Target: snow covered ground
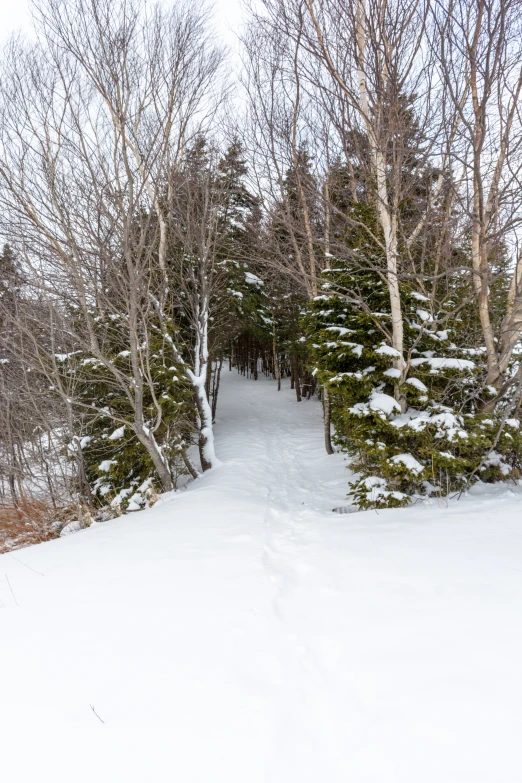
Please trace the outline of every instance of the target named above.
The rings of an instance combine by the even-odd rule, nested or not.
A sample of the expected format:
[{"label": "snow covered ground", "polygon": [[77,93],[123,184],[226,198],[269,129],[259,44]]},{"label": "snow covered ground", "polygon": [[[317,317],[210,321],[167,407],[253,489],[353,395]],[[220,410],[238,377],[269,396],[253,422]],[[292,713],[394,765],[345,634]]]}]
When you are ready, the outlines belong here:
[{"label": "snow covered ground", "polygon": [[7,783],[85,781],[111,783],[435,783],[521,783],[522,764],[522,497],[502,486],[454,502],[378,513],[336,514],[331,509],[345,505],[347,475],[342,455],[328,456],[323,452],[321,410],[316,401],[298,404],[288,388],[278,394],[272,382],[247,380],[226,372],[220,400],[217,444],[223,465],[149,511],[102,524],[68,537],[0,556],[0,779]]}]

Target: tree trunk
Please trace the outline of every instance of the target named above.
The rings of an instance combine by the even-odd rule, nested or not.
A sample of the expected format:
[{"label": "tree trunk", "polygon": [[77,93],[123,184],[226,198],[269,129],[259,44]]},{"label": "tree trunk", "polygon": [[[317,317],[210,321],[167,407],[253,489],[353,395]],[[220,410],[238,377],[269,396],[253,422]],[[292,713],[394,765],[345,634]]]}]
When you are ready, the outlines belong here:
[{"label": "tree trunk", "polygon": [[[194,390],[199,419],[200,434],[199,439],[199,449],[201,465],[203,472],[219,464],[215,453],[212,410],[207,393],[207,377],[209,366],[208,335],[208,298],[205,294],[202,298],[198,323],[198,335],[194,353],[194,373],[187,366],[186,373],[190,380]],[[202,271],[201,278],[205,282],[205,276]]]},{"label": "tree trunk", "polygon": [[324,430],[325,448],[328,455],[333,454],[334,451],[331,440],[331,401],[328,388],[325,383],[323,387],[323,399],[324,421]]},{"label": "tree trunk", "polygon": [[153,433],[148,433],[141,427],[135,424],[135,431],[139,440],[147,451],[151,459],[162,486],[163,492],[171,491],[174,487],[169,467],[157,443]]},{"label": "tree trunk", "polygon": [[277,347],[275,331],[274,329],[273,336],[272,348],[273,350],[274,374],[278,384],[278,391],[282,390],[281,389],[281,372],[280,365],[277,353]]},{"label": "tree trunk", "polygon": [[299,372],[299,363],[296,357],[294,360],[294,382],[296,394],[297,401],[300,402],[302,401]]},{"label": "tree trunk", "polygon": [[198,478],[200,474],[198,472],[188,456],[184,448],[181,453],[183,461],[189,473],[192,477],[194,479]]},{"label": "tree trunk", "polygon": [[205,394],[204,385],[196,387],[195,393],[196,403],[200,420],[200,432],[198,444],[202,471],[204,472],[212,468],[216,461],[215,457],[214,444],[212,421],[212,411]]},{"label": "tree trunk", "polygon": [[223,361],[223,354],[221,353],[219,361],[219,364],[216,369],[212,399],[212,422],[216,421],[215,420],[220,382],[220,378]]}]

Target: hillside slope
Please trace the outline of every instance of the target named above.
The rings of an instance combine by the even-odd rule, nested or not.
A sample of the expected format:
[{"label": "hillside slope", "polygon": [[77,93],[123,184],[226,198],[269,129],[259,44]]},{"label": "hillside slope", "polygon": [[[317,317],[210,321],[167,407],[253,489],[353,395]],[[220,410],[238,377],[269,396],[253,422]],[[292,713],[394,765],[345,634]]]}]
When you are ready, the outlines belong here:
[{"label": "hillside slope", "polygon": [[508,783],[520,782],[522,763],[522,500],[505,486],[476,492],[446,507],[438,504],[380,513],[334,514],[331,509],[345,505],[347,475],[342,455],[328,456],[323,452],[321,410],[316,401],[297,404],[288,387],[278,394],[271,381],[248,381],[228,371],[224,377],[216,440],[223,465],[150,510],[98,525],[69,537],[0,556],[0,771],[3,781],[48,783],[64,781],[214,783]]}]

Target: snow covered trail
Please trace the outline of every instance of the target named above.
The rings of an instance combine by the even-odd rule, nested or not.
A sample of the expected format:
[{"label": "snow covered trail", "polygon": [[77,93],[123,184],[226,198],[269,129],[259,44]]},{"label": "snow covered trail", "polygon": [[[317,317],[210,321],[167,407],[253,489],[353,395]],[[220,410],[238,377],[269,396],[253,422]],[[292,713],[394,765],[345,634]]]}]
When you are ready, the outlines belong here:
[{"label": "snow covered trail", "polygon": [[323,453],[321,409],[315,401],[298,403],[288,387],[279,393],[265,378],[256,382],[225,372],[216,426],[218,455],[224,464],[148,511],[98,525],[69,537],[0,556],[0,779],[12,783],[64,781],[216,783],[519,783],[522,775],[522,496],[503,487],[481,490],[458,502],[377,513],[335,514],[331,509],[345,505],[347,474],[342,456]]}]

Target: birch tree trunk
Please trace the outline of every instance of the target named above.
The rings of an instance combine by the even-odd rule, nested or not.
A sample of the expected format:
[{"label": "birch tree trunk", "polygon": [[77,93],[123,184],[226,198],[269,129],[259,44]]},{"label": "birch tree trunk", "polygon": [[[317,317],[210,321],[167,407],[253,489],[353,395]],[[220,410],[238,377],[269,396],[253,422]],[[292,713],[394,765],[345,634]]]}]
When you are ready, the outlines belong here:
[{"label": "birch tree trunk", "polygon": [[204,472],[220,464],[215,452],[214,434],[212,408],[209,401],[206,390],[209,365],[208,338],[208,332],[209,306],[208,295],[205,291],[200,299],[199,326],[199,331],[194,352],[194,372],[187,367],[186,372],[194,390],[199,419],[199,447],[201,466]]}]

